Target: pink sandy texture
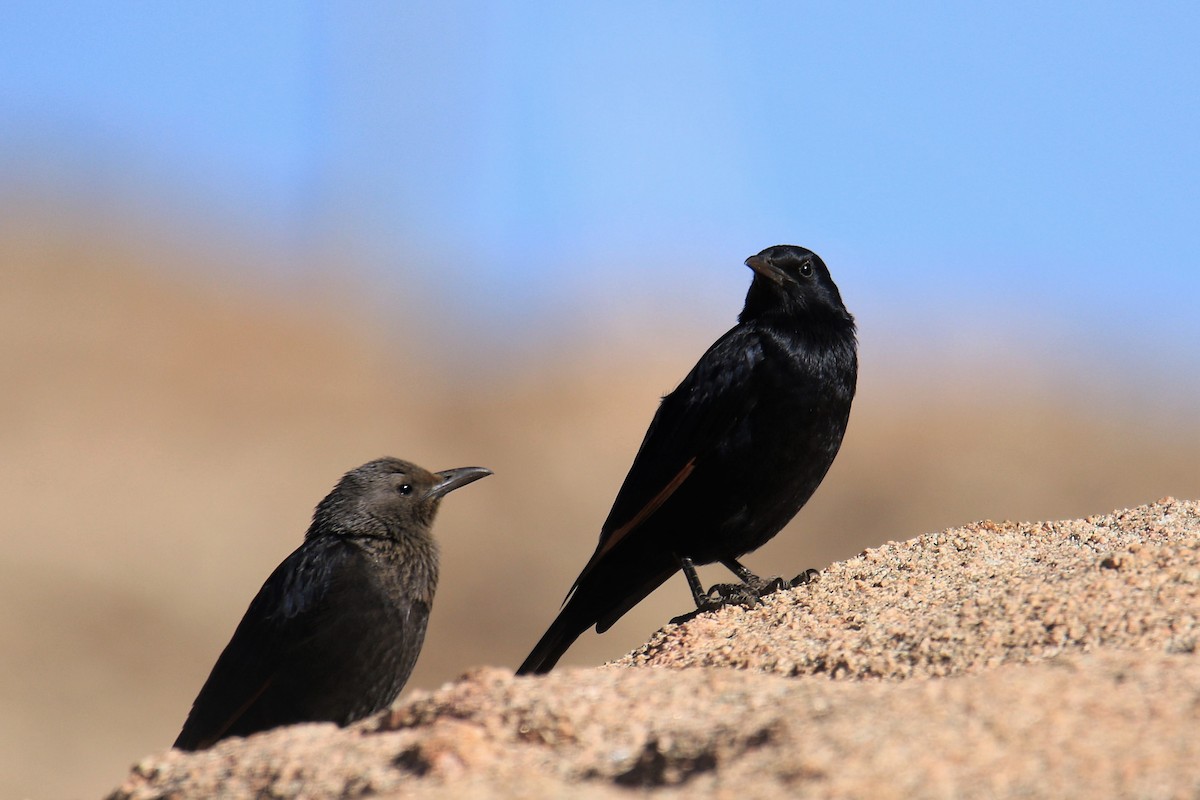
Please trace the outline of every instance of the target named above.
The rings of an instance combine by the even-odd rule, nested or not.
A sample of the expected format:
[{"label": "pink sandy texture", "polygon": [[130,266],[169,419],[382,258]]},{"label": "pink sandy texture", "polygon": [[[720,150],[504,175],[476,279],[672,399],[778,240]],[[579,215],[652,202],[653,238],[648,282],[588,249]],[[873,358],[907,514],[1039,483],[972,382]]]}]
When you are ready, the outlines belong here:
[{"label": "pink sandy texture", "polygon": [[1195,797],[1200,794],[1200,623],[1200,503],[1167,500],[1085,520],[1026,524],[983,522],[874,549],[829,567],[815,583],[772,596],[755,609],[728,608],[667,625],[640,649],[604,668],[560,670],[544,677],[517,678],[504,669],[479,668],[436,691],[414,694],[389,712],[354,726],[302,725],[226,742],[197,755],[171,751],[144,758],[113,794],[113,798],[252,797],[628,797],[632,788],[664,797],[795,798]]}]

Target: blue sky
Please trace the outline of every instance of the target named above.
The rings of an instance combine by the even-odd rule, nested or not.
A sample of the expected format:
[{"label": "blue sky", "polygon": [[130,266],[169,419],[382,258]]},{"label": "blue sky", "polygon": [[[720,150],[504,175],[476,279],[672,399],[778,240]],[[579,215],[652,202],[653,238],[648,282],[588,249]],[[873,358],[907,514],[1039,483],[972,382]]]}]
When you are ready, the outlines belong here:
[{"label": "blue sky", "polygon": [[764,246],[784,241],[810,246],[825,257],[861,324],[944,335],[1021,336],[1021,330],[1053,329],[1094,354],[1198,363],[1200,246],[1195,232],[1200,176],[1200,5],[1180,3],[924,3],[894,4],[724,3],[72,3],[0,5],[0,184],[44,180],[94,199],[109,197],[275,246],[298,271],[305,255],[350,250],[399,291],[415,282],[483,327],[619,311],[632,292],[654,304],[734,317],[748,278],[740,260]]}]

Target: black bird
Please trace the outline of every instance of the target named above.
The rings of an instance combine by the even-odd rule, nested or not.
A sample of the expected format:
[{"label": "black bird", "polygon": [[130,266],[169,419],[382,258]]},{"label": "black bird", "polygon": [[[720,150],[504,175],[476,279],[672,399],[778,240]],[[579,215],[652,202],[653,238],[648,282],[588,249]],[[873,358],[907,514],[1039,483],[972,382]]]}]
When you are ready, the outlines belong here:
[{"label": "black bird", "polygon": [[174,747],[185,750],[203,750],[224,737],[242,736],[296,722],[331,721],[343,726],[388,707],[406,683],[421,649],[438,577],[438,552],[430,529],[441,498],[448,492],[493,473],[484,468],[468,467],[434,473],[395,458],[382,458],[349,471],[317,506],[303,544],[279,565],[260,589],[196,698]]},{"label": "black bird", "polygon": [[[755,272],[738,323],[712,345],[678,387],[664,397],[603,526],[596,551],[577,578],[557,618],[518,670],[518,674],[548,672],[576,638],[592,624],[600,634],[679,569],[683,569],[698,608],[712,608],[726,601],[749,602],[783,585],[782,579],[762,580],[736,560],[769,540],[801,509],[822,481],[838,451],[846,428],[857,377],[856,327],[822,259],[804,247],[781,245],[768,248],[744,262]],[[717,586],[705,594],[693,565],[719,561],[733,571],[743,584]]]}]

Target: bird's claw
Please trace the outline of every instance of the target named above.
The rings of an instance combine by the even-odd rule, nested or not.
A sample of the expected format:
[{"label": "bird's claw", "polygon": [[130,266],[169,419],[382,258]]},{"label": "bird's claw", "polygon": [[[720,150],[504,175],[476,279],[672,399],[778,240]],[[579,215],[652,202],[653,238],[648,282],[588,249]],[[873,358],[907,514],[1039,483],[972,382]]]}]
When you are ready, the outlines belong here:
[{"label": "bird's claw", "polygon": [[789,581],[787,586],[793,588],[810,584],[818,580],[820,576],[820,572],[815,569],[809,568]]},{"label": "bird's claw", "polygon": [[741,606],[745,608],[752,608],[760,602],[761,594],[751,586],[740,584],[714,584],[701,599],[700,609],[704,611],[714,610],[732,605]]},{"label": "bird's claw", "polygon": [[752,608],[760,603],[765,597],[778,591],[809,584],[818,579],[820,572],[809,568],[789,581],[781,577],[766,579],[759,579],[751,583],[715,584],[698,600],[699,611],[712,611],[726,606],[735,605],[747,608]]},{"label": "bird's claw", "polygon": [[773,577],[775,578],[761,579],[756,583],[750,585],[750,588],[761,598],[780,590],[790,587],[790,583],[781,577]]}]

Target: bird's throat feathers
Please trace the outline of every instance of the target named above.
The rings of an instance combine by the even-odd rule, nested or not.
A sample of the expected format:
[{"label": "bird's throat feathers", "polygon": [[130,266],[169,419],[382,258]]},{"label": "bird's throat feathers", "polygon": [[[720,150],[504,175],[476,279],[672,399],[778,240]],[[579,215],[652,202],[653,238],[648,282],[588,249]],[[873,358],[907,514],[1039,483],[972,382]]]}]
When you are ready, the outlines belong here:
[{"label": "bird's throat feathers", "polygon": [[826,332],[851,337],[855,336],[855,325],[853,317],[842,303],[835,287],[828,295],[823,291],[819,293],[793,292],[756,274],[747,293],[744,306],[738,318],[739,323],[759,323],[787,329],[819,328]]},{"label": "bird's throat feathers", "polygon": [[753,284],[744,307],[738,318],[739,325],[752,325],[790,334],[804,339],[825,342],[842,342],[853,346],[856,342],[856,325],[853,316],[843,307],[834,308],[823,304],[781,304],[777,296],[765,300],[757,296]]}]

